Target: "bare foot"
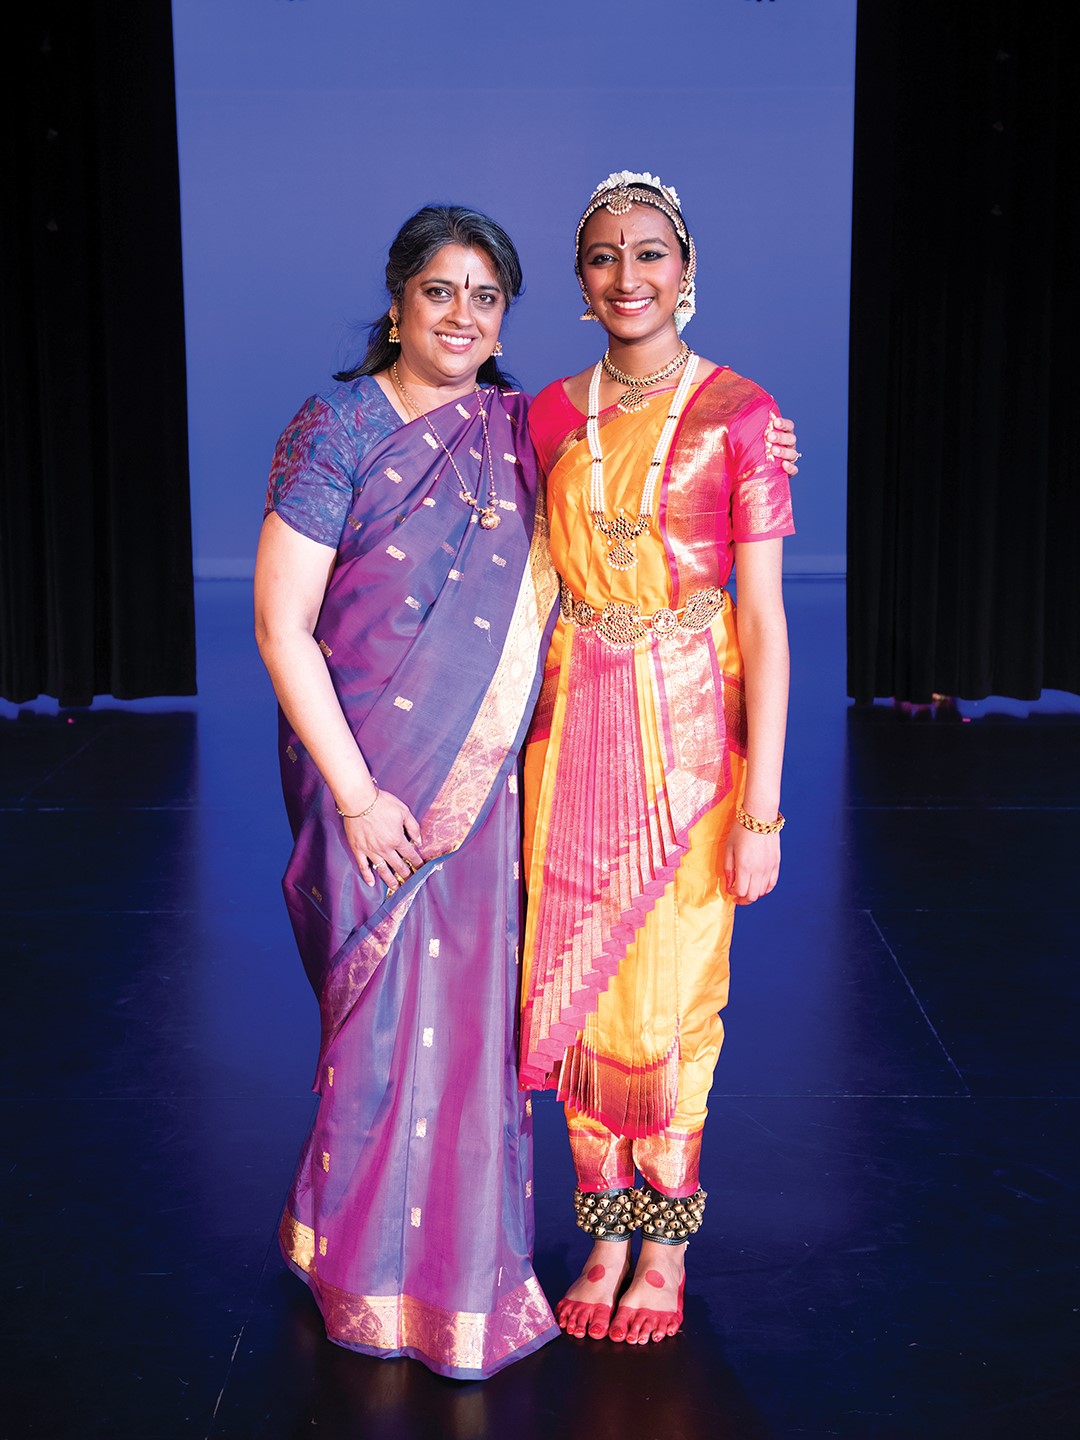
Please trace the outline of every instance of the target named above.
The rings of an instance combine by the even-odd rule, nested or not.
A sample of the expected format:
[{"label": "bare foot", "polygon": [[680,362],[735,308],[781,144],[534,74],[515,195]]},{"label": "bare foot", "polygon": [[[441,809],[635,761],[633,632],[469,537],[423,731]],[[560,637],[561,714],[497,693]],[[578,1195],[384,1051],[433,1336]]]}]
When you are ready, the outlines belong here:
[{"label": "bare foot", "polygon": [[581,1273],[555,1308],[556,1321],[571,1336],[599,1339],[607,1335],[616,1296],[629,1271],[630,1262],[629,1241],[596,1240]]},{"label": "bare foot", "polygon": [[683,1320],[683,1305],[685,1244],[673,1246],[645,1240],[632,1281],[622,1298],[608,1331],[611,1340],[637,1344],[658,1341],[676,1334]]}]

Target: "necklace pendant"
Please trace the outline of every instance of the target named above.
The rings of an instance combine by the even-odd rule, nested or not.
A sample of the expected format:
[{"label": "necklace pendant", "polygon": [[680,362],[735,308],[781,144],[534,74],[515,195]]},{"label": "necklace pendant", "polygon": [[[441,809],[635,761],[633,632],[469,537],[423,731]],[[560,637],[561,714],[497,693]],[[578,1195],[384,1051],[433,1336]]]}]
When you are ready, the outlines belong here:
[{"label": "necklace pendant", "polygon": [[479,522],[482,528],[488,530],[492,530],[498,527],[501,523],[501,518],[495,511],[493,507],[486,507],[479,510]]},{"label": "necklace pendant", "polygon": [[646,407],[647,400],[641,391],[632,388],[627,390],[617,403],[617,409],[624,413],[635,413]]},{"label": "necklace pendant", "polygon": [[619,538],[608,552],[606,559],[609,566],[617,570],[625,571],[630,569],[637,565],[637,556],[635,550],[626,544]]}]

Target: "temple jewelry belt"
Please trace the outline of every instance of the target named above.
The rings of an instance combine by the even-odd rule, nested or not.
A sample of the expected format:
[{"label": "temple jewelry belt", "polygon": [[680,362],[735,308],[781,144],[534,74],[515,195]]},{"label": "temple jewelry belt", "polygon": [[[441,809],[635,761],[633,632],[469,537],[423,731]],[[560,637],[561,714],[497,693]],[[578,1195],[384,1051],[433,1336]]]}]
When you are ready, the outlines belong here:
[{"label": "temple jewelry belt", "polygon": [[664,638],[681,631],[698,632],[707,629],[717,615],[731,603],[727,592],[719,587],[708,587],[694,592],[680,609],[661,608],[650,615],[643,615],[638,608],[628,603],[611,601],[598,611],[584,600],[576,598],[566,582],[560,578],[560,608],[563,619],[583,629],[593,630],[608,644],[619,647],[630,647],[651,634]]}]

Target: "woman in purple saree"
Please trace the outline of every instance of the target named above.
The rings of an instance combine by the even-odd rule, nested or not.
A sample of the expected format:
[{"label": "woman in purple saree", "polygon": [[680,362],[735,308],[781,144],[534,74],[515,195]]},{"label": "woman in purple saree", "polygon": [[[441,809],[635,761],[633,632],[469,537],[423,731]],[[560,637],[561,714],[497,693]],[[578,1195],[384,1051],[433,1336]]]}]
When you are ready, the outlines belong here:
[{"label": "woman in purple saree", "polygon": [[361,366],[326,394],[309,400],[281,437],[275,456],[255,579],[259,645],[281,703],[281,770],[294,847],[283,882],[297,944],[321,1006],[322,1041],[315,1087],[322,1098],[281,1221],[280,1240],[287,1263],[311,1286],[332,1341],[371,1355],[416,1357],[438,1373],[459,1379],[482,1379],[559,1334],[532,1269],[531,1103],[517,1091],[515,1043],[520,925],[518,755],[540,682],[539,662],[555,591],[523,396],[504,387],[494,361],[501,318],[522,283],[517,257],[504,231],[473,211],[431,206],[407,222],[392,246],[386,274],[392,301]]}]

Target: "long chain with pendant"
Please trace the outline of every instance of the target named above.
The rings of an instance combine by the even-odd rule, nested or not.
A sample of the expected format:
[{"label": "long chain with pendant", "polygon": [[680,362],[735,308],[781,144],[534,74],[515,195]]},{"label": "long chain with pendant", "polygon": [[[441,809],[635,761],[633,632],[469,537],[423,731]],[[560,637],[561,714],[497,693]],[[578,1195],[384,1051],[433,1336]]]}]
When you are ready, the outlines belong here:
[{"label": "long chain with pendant", "polygon": [[685,366],[655,448],[643,486],[638,515],[632,522],[621,509],[614,520],[607,520],[604,478],[604,461],[599,428],[599,391],[604,365],[603,361],[597,363],[590,380],[587,423],[587,436],[591,459],[590,510],[595,527],[612,543],[606,557],[608,565],[617,570],[629,570],[638,563],[634,543],[647,529],[651,518],[657,482],[674,430],[687,399],[696,371],[699,357],[689,350],[679,361]]},{"label": "long chain with pendant", "polygon": [[451,452],[439,435],[428,414],[420,409],[400,378],[396,361],[391,366],[391,377],[407,407],[419,418],[425,422],[433,438],[446,455],[459,482],[459,495],[463,502],[475,510],[482,528],[490,530],[498,527],[502,521],[497,509],[499,502],[494,480],[492,457],[482,387],[476,383],[475,390],[484,437],[484,451],[486,455],[489,478],[489,502],[486,506],[481,504],[478,498],[468,487]]}]

